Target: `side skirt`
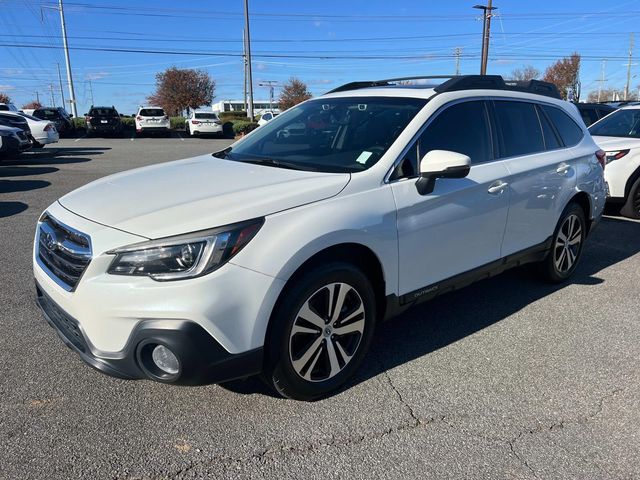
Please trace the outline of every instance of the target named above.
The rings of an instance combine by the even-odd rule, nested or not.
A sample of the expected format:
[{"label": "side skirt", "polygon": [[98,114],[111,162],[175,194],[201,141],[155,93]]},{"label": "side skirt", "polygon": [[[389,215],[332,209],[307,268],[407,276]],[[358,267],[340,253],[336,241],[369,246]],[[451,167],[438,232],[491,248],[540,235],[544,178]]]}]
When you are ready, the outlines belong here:
[{"label": "side skirt", "polygon": [[523,265],[544,260],[551,248],[552,237],[539,244],[485,265],[427,286],[400,296],[394,295],[387,296],[387,306],[384,318],[386,320],[398,315],[413,306],[432,299],[440,295],[463,288],[471,284],[497,275],[509,269]]}]

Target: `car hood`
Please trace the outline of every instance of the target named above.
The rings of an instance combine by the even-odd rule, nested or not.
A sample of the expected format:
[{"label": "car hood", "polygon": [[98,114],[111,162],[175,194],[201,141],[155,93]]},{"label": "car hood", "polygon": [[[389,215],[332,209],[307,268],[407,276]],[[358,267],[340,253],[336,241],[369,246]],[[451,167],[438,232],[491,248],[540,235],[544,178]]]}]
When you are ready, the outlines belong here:
[{"label": "car hood", "polygon": [[598,136],[592,136],[593,139],[598,146],[602,149],[606,151],[611,151],[623,149],[640,148],[640,139],[634,138],[620,137]]},{"label": "car hood", "polygon": [[141,168],[109,176],[86,185],[62,197],[59,201],[63,207],[87,219],[134,234],[153,239],[211,228],[259,217],[317,201],[337,195],[349,182],[351,175],[301,171],[244,163],[216,158],[210,155],[203,156]]}]

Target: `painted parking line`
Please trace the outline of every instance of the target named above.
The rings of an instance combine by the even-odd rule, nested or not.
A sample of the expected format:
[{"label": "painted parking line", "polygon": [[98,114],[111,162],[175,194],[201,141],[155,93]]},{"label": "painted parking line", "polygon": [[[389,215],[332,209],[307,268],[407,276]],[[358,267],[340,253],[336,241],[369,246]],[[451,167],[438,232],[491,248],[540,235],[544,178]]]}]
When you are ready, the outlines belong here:
[{"label": "painted parking line", "polygon": [[130,141],[132,141],[132,143],[135,139],[135,137],[130,137]]},{"label": "painted parking line", "polygon": [[180,133],[177,133],[177,134],[180,139],[180,140],[184,142],[184,139]]},{"label": "painted parking line", "polygon": [[86,138],[86,136],[81,136],[83,137],[80,137],[74,140],[74,142],[77,142],[84,138]]}]

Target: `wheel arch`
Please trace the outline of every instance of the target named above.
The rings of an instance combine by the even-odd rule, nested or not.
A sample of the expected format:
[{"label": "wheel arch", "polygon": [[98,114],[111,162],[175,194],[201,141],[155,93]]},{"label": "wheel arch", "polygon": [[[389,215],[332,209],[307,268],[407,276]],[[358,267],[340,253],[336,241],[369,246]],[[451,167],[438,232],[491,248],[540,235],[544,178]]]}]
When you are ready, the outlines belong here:
[{"label": "wheel arch", "polygon": [[585,220],[587,224],[587,232],[591,231],[590,230],[593,219],[593,208],[591,199],[588,193],[583,191],[579,191],[570,199],[569,203],[577,203],[581,207],[583,211],[585,216]]},{"label": "wheel arch", "polygon": [[629,177],[625,185],[624,195],[625,201],[627,200],[631,192],[631,189],[635,183],[640,177],[640,165]]}]

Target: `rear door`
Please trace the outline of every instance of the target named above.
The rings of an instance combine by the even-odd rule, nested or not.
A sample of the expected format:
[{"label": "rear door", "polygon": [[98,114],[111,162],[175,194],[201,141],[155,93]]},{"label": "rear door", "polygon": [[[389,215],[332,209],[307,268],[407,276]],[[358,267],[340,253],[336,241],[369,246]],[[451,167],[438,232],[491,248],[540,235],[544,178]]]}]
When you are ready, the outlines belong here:
[{"label": "rear door", "polygon": [[553,106],[539,105],[533,102],[510,100],[495,100],[493,104],[498,132],[500,156],[505,159],[505,164],[510,173],[508,181],[511,190],[510,205],[502,252],[503,256],[509,255],[543,243],[552,235],[561,212],[573,193],[576,182],[576,165],[569,143],[576,144],[575,138],[563,140],[548,113],[563,115],[582,135],[582,131],[573,120],[560,109]]},{"label": "rear door", "polygon": [[[397,207],[397,221],[399,248],[399,295],[416,294],[425,287],[436,288],[433,284],[499,259],[509,203],[509,192],[505,182],[508,172],[503,163],[494,159],[492,134],[486,102],[481,100],[465,100],[445,107],[431,118],[416,142],[403,155],[403,160],[390,180]],[[415,185],[419,159],[432,150],[448,150],[468,155],[472,162],[469,176],[461,179],[437,179],[433,193],[420,196]]]}]

